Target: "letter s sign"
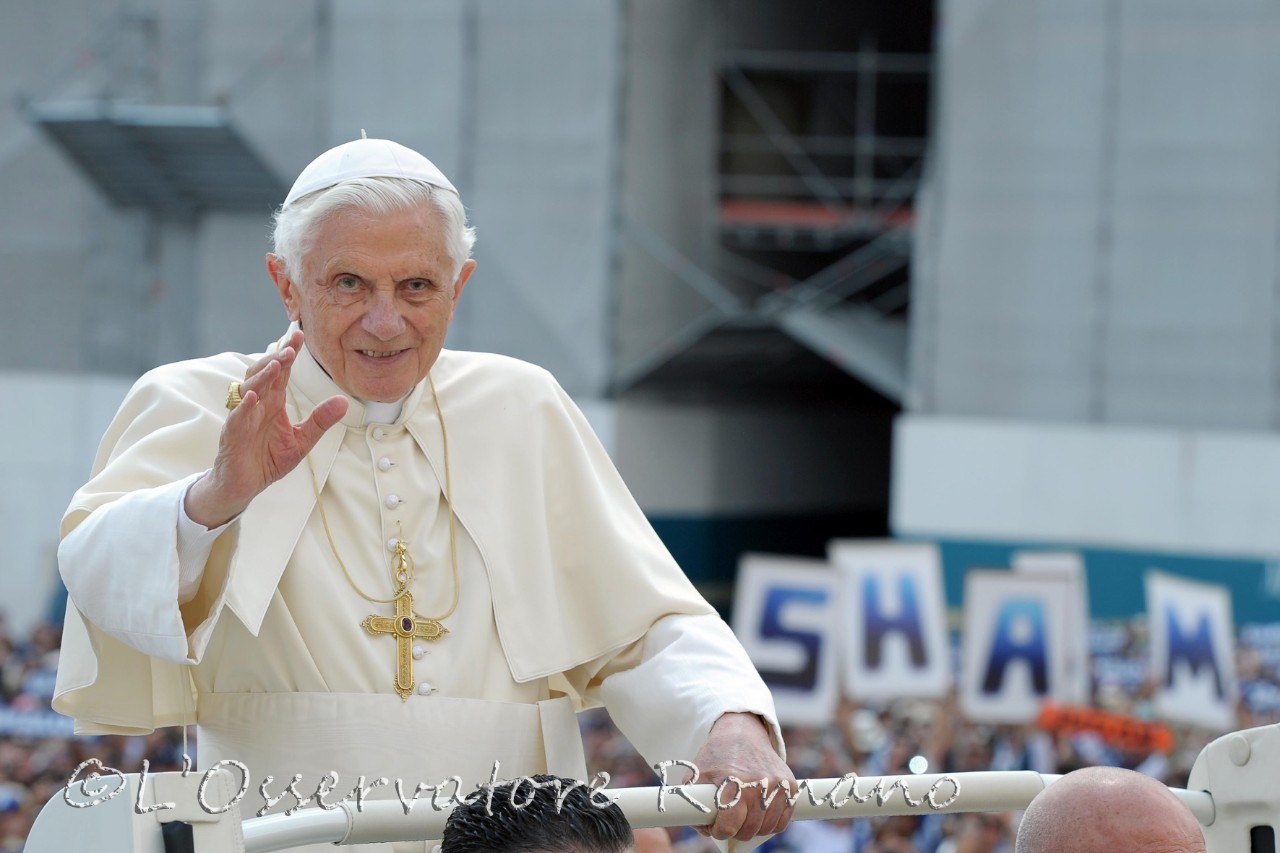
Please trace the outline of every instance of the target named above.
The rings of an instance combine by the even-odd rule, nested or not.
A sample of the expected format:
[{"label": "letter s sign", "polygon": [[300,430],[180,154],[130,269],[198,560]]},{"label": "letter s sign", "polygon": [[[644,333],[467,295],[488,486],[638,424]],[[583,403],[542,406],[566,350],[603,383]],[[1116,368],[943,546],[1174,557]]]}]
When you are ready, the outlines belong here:
[{"label": "letter s sign", "polygon": [[830,652],[823,648],[823,635],[815,630],[800,630],[797,621],[804,623],[805,619],[796,620],[797,611],[812,610],[817,618],[829,605],[829,594],[827,590],[775,586],[766,592],[760,627],[760,638],[772,645],[784,645],[793,648],[796,665],[784,668],[780,666],[760,667],[760,675],[769,687],[808,691],[814,690],[817,684],[822,654]]}]

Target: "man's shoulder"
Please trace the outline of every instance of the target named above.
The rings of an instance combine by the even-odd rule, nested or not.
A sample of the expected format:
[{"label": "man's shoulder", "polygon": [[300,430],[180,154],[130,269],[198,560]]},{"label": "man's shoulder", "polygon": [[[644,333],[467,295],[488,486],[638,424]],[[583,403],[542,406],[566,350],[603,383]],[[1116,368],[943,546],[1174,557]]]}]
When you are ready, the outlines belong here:
[{"label": "man's shoulder", "polygon": [[535,364],[510,356],[488,352],[442,349],[436,364],[450,372],[479,372],[519,378],[541,379],[554,381],[546,369]]},{"label": "man's shoulder", "polygon": [[[145,443],[151,448],[162,447],[157,456],[167,461],[195,459],[196,471],[209,466],[227,415],[226,402],[229,382],[243,378],[245,369],[256,357],[237,353],[222,354],[159,365],[139,377],[124,398],[103,437],[94,467],[95,479],[130,448]],[[175,469],[173,480],[192,472]],[[133,463],[124,462],[126,470]]]},{"label": "man's shoulder", "polygon": [[229,382],[243,379],[247,367],[262,355],[227,352],[209,356],[163,364],[150,369],[135,382],[127,398],[151,398],[172,399],[181,397],[219,404],[224,399]]},{"label": "man's shoulder", "polygon": [[563,424],[572,419],[573,403],[549,371],[537,365],[507,356],[478,352],[442,351],[431,373],[442,405],[447,414],[451,412],[464,419],[475,418],[474,423],[484,425],[484,434],[492,441],[499,435],[519,435],[526,439],[542,433],[542,427],[550,423]]},{"label": "man's shoulder", "polygon": [[482,387],[509,393],[520,391],[527,393],[540,394],[553,392],[560,387],[552,374],[543,367],[512,357],[494,353],[450,350],[442,350],[432,371],[438,382],[463,384],[469,387]]},{"label": "man's shoulder", "polygon": [[213,355],[163,364],[148,370],[137,382],[170,382],[190,377],[205,378],[213,376],[225,377],[229,380],[243,378],[244,372],[248,365],[261,358],[261,354],[245,354],[233,352],[226,352]]}]

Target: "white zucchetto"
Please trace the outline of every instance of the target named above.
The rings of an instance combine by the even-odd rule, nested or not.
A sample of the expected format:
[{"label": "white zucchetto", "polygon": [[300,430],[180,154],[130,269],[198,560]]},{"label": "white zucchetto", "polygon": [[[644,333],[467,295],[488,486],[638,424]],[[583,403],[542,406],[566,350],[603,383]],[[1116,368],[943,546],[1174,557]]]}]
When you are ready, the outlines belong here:
[{"label": "white zucchetto", "polygon": [[375,177],[390,177],[417,180],[458,194],[456,188],[432,162],[417,152],[393,141],[382,139],[359,139],[332,148],[318,156],[301,172],[283,203],[286,207],[301,197],[354,178]]}]

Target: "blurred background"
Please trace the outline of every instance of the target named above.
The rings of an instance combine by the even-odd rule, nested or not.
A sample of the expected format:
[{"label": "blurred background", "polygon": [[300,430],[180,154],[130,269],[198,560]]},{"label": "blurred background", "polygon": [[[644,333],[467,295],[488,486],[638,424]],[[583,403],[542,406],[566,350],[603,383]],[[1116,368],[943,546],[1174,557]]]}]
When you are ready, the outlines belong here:
[{"label": "blurred background", "polygon": [[[706,596],[728,614],[739,560],[749,551],[821,558],[832,539],[891,538],[936,546],[953,644],[963,616],[965,575],[973,568],[1007,568],[1015,551],[1039,548],[1079,553],[1088,585],[1089,704],[1151,717],[1143,577],[1151,568],[1227,589],[1240,687],[1236,727],[1280,720],[1280,324],[1280,7],[1262,0],[420,0],[0,0],[0,401],[0,537],[8,547],[1,572],[0,851],[18,850],[32,813],[87,754],[135,764],[179,749],[169,734],[140,743],[80,742],[48,707],[64,597],[56,572],[57,520],[86,476],[99,438],[132,380],[156,364],[228,350],[260,352],[287,324],[263,264],[270,215],[300,169],[321,151],[367,132],[423,151],[456,183],[478,231],[477,268],[450,334],[450,347],[503,352],[548,367],[581,405],[659,533]],[[867,703],[846,689],[828,723],[793,729],[796,772],[898,772],[914,754],[950,770],[1126,763],[1176,783],[1211,730],[1178,728],[1176,747],[1137,755],[1082,735],[967,720],[953,698]],[[776,843],[797,850],[1000,850],[1009,843],[1008,818],[825,827]],[[585,719],[595,768],[648,778],[604,717]]]}]

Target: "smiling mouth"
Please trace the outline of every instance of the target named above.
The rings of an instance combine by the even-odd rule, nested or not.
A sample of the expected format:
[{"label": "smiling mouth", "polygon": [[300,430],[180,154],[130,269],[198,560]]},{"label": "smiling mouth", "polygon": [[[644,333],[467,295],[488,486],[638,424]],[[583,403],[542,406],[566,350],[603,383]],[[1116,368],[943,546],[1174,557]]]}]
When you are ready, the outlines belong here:
[{"label": "smiling mouth", "polygon": [[387,358],[395,356],[406,351],[402,349],[390,351],[379,351],[362,349],[357,351],[366,357],[375,358]]}]

